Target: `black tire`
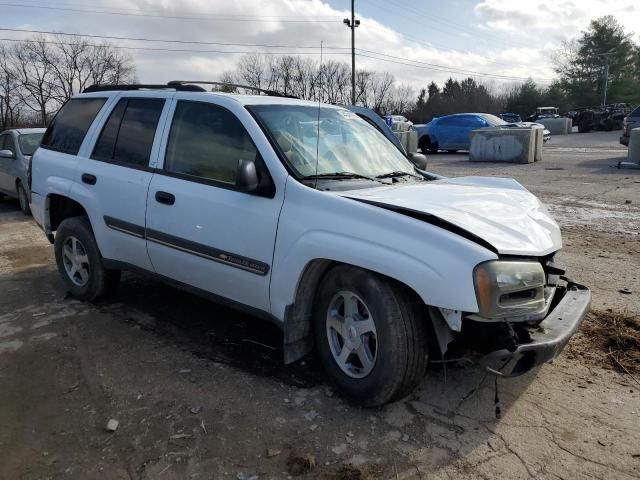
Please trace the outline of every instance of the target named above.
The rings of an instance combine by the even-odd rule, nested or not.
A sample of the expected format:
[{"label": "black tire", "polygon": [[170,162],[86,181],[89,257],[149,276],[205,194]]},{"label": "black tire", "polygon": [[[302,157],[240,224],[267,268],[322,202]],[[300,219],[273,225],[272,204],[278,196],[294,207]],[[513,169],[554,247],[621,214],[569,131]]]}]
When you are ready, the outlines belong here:
[{"label": "black tire", "polygon": [[31,211],[30,209],[28,196],[21,182],[17,182],[17,191],[20,209],[24,215],[31,215]]},{"label": "black tire", "polygon": [[458,150],[456,149],[450,149],[446,151],[451,154],[457,153]]},{"label": "black tire", "polygon": [[[106,269],[102,262],[102,257],[100,253],[88,218],[84,216],[78,216],[63,220],[56,231],[54,247],[57,267],[62,278],[70,294],[77,299],[88,301],[95,301],[113,292],[120,280],[120,271]],[[78,240],[87,259],[86,266],[88,273],[86,283],[79,285],[72,280],[66,269],[63,254],[63,249],[67,241],[72,241],[72,237]]]},{"label": "black tire", "polygon": [[439,150],[439,146],[437,142],[433,143],[429,143],[428,149],[428,153],[435,154],[437,154]]},{"label": "black tire", "polygon": [[[393,400],[401,398],[412,392],[426,372],[428,350],[425,309],[420,299],[414,294],[392,280],[360,268],[343,265],[332,268],[323,279],[316,298],[313,321],[315,340],[321,360],[330,379],[345,396],[363,406],[379,406]],[[354,378],[343,371],[332,353],[327,327],[329,308],[337,294],[345,291],[352,292],[365,302],[375,326],[377,341],[375,362],[371,371],[363,378]]]}]

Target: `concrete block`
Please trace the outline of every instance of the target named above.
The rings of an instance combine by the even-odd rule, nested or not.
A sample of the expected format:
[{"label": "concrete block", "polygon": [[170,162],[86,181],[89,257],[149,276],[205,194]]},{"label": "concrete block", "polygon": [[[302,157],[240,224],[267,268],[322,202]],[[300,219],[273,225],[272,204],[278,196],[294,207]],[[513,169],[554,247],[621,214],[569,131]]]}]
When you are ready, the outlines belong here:
[{"label": "concrete block", "polygon": [[408,153],[416,153],[418,148],[418,136],[416,130],[411,130],[409,131],[395,131],[393,132],[397,137]]},{"label": "concrete block", "polygon": [[571,119],[567,118],[545,118],[536,121],[543,125],[550,131],[552,135],[563,135],[568,134],[572,132],[572,123]]},{"label": "concrete block", "polygon": [[471,131],[471,138],[469,160],[473,162],[499,162],[522,163],[531,163],[542,160],[542,146],[543,128],[489,128]]},{"label": "concrete block", "polygon": [[640,128],[631,129],[628,148],[628,155],[627,160],[630,162],[640,163]]},{"label": "concrete block", "polygon": [[542,161],[543,157],[544,133],[544,128],[540,127],[533,127],[534,132],[533,136],[535,137],[534,142],[534,161],[537,162]]}]

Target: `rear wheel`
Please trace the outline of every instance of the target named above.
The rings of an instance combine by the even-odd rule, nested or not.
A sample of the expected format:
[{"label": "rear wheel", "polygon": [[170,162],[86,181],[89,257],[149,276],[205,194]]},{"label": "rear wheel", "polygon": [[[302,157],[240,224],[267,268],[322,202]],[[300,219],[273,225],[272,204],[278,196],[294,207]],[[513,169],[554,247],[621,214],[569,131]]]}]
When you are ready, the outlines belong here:
[{"label": "rear wheel", "polygon": [[26,215],[30,215],[31,211],[29,206],[29,202],[27,194],[21,182],[17,183],[17,190],[19,203],[21,211]]},{"label": "rear wheel", "polygon": [[70,294],[81,300],[93,301],[108,294],[116,287],[120,277],[120,271],[106,269],[102,262],[102,258],[93,234],[89,220],[85,216],[66,218],[58,227],[55,237],[55,254],[58,270]]},{"label": "rear wheel", "polygon": [[413,390],[425,373],[427,362],[427,338],[423,315],[424,306],[413,294],[391,280],[363,269],[347,266],[338,266],[329,271],[321,284],[316,301],[314,319],[314,333],[319,355],[329,376],[343,394],[358,403],[367,406],[377,406],[406,395]]},{"label": "rear wheel", "polygon": [[457,153],[458,150],[454,149],[448,149],[447,152],[453,154],[453,153]]}]

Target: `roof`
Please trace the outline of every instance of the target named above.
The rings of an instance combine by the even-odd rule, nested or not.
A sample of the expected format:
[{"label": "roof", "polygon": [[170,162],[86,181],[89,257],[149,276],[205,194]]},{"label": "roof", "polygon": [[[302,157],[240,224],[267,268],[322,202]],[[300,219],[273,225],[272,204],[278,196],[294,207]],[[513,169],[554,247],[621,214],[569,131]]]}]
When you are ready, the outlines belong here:
[{"label": "roof", "polygon": [[[181,91],[177,92],[169,87],[165,89],[152,89],[126,90],[108,89],[78,94],[75,97],[89,96],[94,97],[114,96],[124,92],[129,94],[133,93],[143,95],[150,93],[156,94],[162,92],[172,95],[177,93],[200,96],[206,96],[223,97],[231,99],[243,105],[284,105],[317,106],[319,102],[281,96],[259,95],[250,95],[220,92],[194,91]],[[320,106],[328,108],[344,108],[339,106],[321,103]]]},{"label": "roof", "polygon": [[22,135],[23,134],[44,133],[46,130],[46,128],[23,128],[19,129],[15,129],[18,133]]},{"label": "roof", "polygon": [[23,134],[44,133],[46,130],[46,128],[22,128],[18,129],[8,129],[0,133],[2,133],[15,132],[21,135]]}]

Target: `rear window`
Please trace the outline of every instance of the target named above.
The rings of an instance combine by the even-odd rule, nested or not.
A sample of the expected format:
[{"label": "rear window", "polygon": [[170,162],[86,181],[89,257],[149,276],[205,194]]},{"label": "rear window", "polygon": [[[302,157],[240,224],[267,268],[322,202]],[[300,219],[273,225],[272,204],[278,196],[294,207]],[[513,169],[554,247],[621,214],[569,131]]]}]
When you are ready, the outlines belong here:
[{"label": "rear window", "polygon": [[638,106],[627,116],[631,117],[640,117],[640,106]]},{"label": "rear window", "polygon": [[47,129],[41,143],[41,147],[73,155],[77,154],[88,130],[100,110],[108,98],[93,98],[77,98],[69,100],[64,104]]},{"label": "rear window", "polygon": [[103,129],[93,152],[92,158],[98,160],[112,162],[129,166],[146,167],[148,164],[158,122],[165,103],[165,99],[151,98],[122,98],[111,114]]}]

